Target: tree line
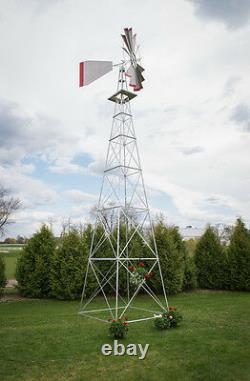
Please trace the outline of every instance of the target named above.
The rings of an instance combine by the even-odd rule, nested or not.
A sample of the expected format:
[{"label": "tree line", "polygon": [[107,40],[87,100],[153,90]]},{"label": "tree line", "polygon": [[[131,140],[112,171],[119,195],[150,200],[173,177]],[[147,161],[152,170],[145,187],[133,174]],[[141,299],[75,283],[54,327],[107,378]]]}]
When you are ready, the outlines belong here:
[{"label": "tree line", "polygon": [[[221,244],[217,233],[210,225],[198,242],[193,256],[191,256],[184,241],[179,233],[178,228],[173,226],[167,226],[163,220],[159,220],[154,227],[155,237],[161,264],[164,281],[167,293],[172,294],[197,288],[235,290],[250,291],[250,234],[242,220],[238,219],[231,233],[229,246]],[[52,297],[60,299],[78,299],[81,294],[87,263],[93,229],[91,224],[80,231],[75,228],[71,228],[63,234],[58,242],[51,231],[45,224],[27,243],[17,263],[16,276],[19,290],[22,295],[34,297]],[[139,237],[134,239],[131,250],[139,256],[143,257],[146,253],[147,248]],[[155,274],[153,278],[149,280],[151,288],[158,294],[161,289],[159,274]],[[90,294],[97,286],[94,276],[88,282],[86,293]],[[103,256],[110,256],[110,249],[108,243],[102,247]],[[98,225],[95,237],[97,241],[103,233],[103,228]],[[127,272],[121,270],[121,293],[123,293],[122,285],[126,283],[122,281]],[[101,271],[105,273],[109,264],[103,261]],[[121,246],[125,236],[121,228]],[[0,279],[3,266],[0,261]],[[110,294],[114,290],[110,285]]]}]

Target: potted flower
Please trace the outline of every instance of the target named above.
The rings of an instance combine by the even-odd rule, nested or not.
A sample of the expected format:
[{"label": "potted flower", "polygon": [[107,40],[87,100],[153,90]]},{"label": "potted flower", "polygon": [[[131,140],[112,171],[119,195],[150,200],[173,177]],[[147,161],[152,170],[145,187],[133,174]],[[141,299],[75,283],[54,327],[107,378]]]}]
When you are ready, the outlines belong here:
[{"label": "potted flower", "polygon": [[167,309],[169,310],[164,313],[160,315],[155,315],[155,318],[154,323],[155,327],[161,330],[168,329],[173,327],[177,327],[182,320],[183,319],[182,315],[178,312],[177,311],[175,307],[170,307]]},{"label": "potted flower", "polygon": [[133,265],[128,268],[131,273],[130,282],[133,285],[137,286],[145,280],[145,281],[151,279],[154,275],[154,273],[152,272],[148,272],[145,268],[145,264],[142,262],[141,262],[137,265]]},{"label": "potted flower", "polygon": [[120,319],[114,320],[116,319],[111,320],[111,323],[109,329],[110,335],[112,336],[116,339],[121,339],[125,337],[128,331],[128,321],[127,323],[128,318],[126,317],[125,316],[124,320]]}]

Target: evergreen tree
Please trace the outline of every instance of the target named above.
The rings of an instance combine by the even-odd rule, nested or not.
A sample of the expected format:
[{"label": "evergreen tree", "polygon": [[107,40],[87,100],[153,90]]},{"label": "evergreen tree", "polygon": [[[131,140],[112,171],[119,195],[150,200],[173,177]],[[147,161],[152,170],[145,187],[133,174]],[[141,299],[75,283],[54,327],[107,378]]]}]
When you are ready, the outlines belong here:
[{"label": "evergreen tree", "polygon": [[[126,240],[126,226],[124,222],[120,227],[120,251],[124,250],[123,256],[126,256],[126,248],[128,251],[129,257],[133,258],[134,257],[139,258],[147,257],[145,245],[143,241],[137,231],[135,234],[136,227],[129,226],[127,232],[127,242]],[[125,295],[127,292],[127,286],[129,281],[130,293],[132,293],[136,290],[137,286],[131,283],[131,276],[126,269],[122,266],[120,266],[119,275],[119,290],[121,295]],[[124,262],[124,266],[136,266],[142,261],[138,260],[139,261],[134,261]],[[145,269],[150,270],[150,265],[149,263],[145,263]],[[141,288],[140,293],[146,292]],[[126,242],[130,243],[126,246]]]},{"label": "evergreen tree", "polygon": [[230,288],[233,290],[241,290],[250,291],[250,233],[246,228],[244,223],[241,219],[237,219],[236,224],[231,235],[230,244],[228,248],[228,256],[230,272]]},{"label": "evergreen tree", "polygon": [[191,290],[197,288],[197,279],[196,268],[194,260],[194,258],[189,256],[189,255],[186,251],[184,258],[184,271],[183,286],[183,290]]},{"label": "evergreen tree", "polygon": [[[180,292],[182,289],[184,273],[184,253],[185,249],[183,244],[182,239],[176,227],[167,227],[162,219],[155,226],[154,228],[156,243],[160,260],[164,283],[165,283],[166,291],[169,294],[174,294]],[[160,279],[160,275],[157,273],[151,281],[152,285],[156,292],[162,292]]]},{"label": "evergreen tree", "polygon": [[3,291],[4,288],[6,284],[5,271],[5,264],[3,259],[1,255],[0,256],[0,296],[2,295]]},{"label": "evergreen tree", "polygon": [[217,235],[210,225],[200,239],[196,247],[195,252],[195,262],[197,270],[197,275],[198,283],[201,288],[210,288],[208,289],[224,288],[226,280],[226,273],[225,269],[226,265],[226,260],[225,251],[220,243],[219,239]]},{"label": "evergreen tree", "polygon": [[34,297],[47,297],[51,295],[50,279],[49,275],[52,258],[55,250],[55,240],[53,234],[46,225],[43,225],[39,231],[33,235],[33,237],[29,240],[17,262],[16,277],[18,284],[18,289],[22,295]]},{"label": "evergreen tree", "polygon": [[93,233],[93,228],[91,224],[89,223],[84,230],[82,236],[82,238],[86,246],[86,247],[88,254],[89,254],[91,246],[92,237]]},{"label": "evergreen tree", "polygon": [[[113,255],[111,247],[107,238],[105,240],[105,234],[103,226],[99,223],[95,228],[95,233],[93,237],[94,230],[91,224],[88,224],[83,234],[83,241],[86,246],[86,252],[84,268],[83,281],[84,281],[86,273],[87,267],[87,262],[90,252],[93,239],[93,247],[94,253],[91,254],[95,257],[99,257],[103,258],[108,257],[112,257]],[[103,278],[102,274],[105,276],[110,268],[110,262],[98,261],[92,261],[96,275],[94,273],[90,266],[88,273],[88,277],[85,292],[85,297],[89,297],[98,286],[99,289],[99,286],[96,276],[97,276],[100,282]],[[105,291],[111,293],[114,291],[108,282],[105,286]],[[110,283],[114,286],[115,282],[114,278],[110,278]],[[101,292],[100,290],[100,295],[104,295]]]},{"label": "evergreen tree", "polygon": [[64,234],[58,247],[53,256],[53,260],[51,264],[50,275],[51,287],[53,296],[59,299],[75,299],[80,297],[82,291],[87,257],[87,245],[81,238],[79,233],[75,229],[71,229],[70,231]]}]

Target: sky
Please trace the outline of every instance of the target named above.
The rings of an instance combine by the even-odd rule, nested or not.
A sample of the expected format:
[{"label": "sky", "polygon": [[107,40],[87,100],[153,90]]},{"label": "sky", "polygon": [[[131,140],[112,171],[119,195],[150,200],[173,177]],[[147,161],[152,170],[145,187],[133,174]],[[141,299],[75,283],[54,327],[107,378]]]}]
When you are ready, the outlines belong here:
[{"label": "sky", "polygon": [[80,60],[110,60],[117,64],[123,56],[121,35],[124,27],[133,27],[139,41],[145,79],[144,88],[131,104],[149,202],[153,217],[161,213],[165,215],[168,223],[180,226],[192,225],[197,227],[219,223],[232,224],[239,215],[250,225],[250,96],[250,2],[246,0],[125,0],[49,0],[0,0],[0,184],[11,189],[13,196],[20,198],[23,207],[13,216],[15,223],[9,226],[6,236],[22,235],[29,236],[43,223],[50,222],[58,235],[62,222],[70,218],[74,223],[91,221],[90,211],[97,201],[112,119],[113,105],[106,100],[116,89],[117,69],[80,90],[78,84],[78,67]]}]

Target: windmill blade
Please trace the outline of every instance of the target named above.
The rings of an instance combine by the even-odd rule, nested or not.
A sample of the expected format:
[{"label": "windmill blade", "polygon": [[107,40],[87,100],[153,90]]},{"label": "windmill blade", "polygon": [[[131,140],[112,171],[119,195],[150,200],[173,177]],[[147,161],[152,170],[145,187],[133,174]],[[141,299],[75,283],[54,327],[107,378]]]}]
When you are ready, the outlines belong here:
[{"label": "windmill blade", "polygon": [[134,91],[138,91],[142,89],[143,88],[142,83],[145,80],[142,74],[141,74],[144,70],[140,65],[136,65],[136,66],[131,65],[127,71],[126,74],[130,79],[129,85],[132,87]]},{"label": "windmill blade", "polygon": [[125,32],[126,44],[130,53],[133,53],[133,48],[132,41],[133,37],[132,32],[132,28],[125,28],[124,31]]},{"label": "windmill blade", "polygon": [[131,47],[131,52],[133,52],[133,37],[132,28],[129,28],[127,32],[128,38],[129,43]]},{"label": "windmill blade", "polygon": [[129,53],[127,54],[129,55],[131,59],[135,59],[134,53],[135,43],[136,35],[133,35],[132,30],[132,28],[125,28],[124,31],[125,34],[123,35],[121,35]]},{"label": "windmill blade", "polygon": [[93,61],[89,60],[87,61],[81,62],[79,66],[79,87],[82,87],[91,83],[109,72],[113,69],[113,65],[112,61]]},{"label": "windmill blade", "polygon": [[145,69],[143,67],[138,64],[137,63],[137,68],[141,74]]},{"label": "windmill blade", "polygon": [[121,48],[130,56],[130,54],[126,48],[124,47]]},{"label": "windmill blade", "polygon": [[126,73],[127,76],[132,77],[136,76],[142,83],[145,80],[142,74],[142,73],[144,70],[144,68],[137,64],[136,66],[132,65],[129,68]]},{"label": "windmill blade", "polygon": [[133,51],[135,54],[136,42],[136,34],[134,34],[132,40],[132,45]]},{"label": "windmill blade", "polygon": [[138,91],[142,89],[142,82],[145,80],[142,74],[144,70],[144,68],[138,64],[138,60],[136,56],[139,46],[136,45],[136,34],[133,34],[132,29],[133,28],[124,28],[124,34],[121,35],[125,45],[126,46],[122,48],[128,55],[130,60],[130,64],[131,64],[129,68],[126,72],[126,75],[130,77],[130,81],[129,85],[132,87],[134,91]]},{"label": "windmill blade", "polygon": [[130,47],[128,43],[127,39],[125,35],[121,35],[126,47],[127,47],[128,51],[128,55],[130,55]]}]

